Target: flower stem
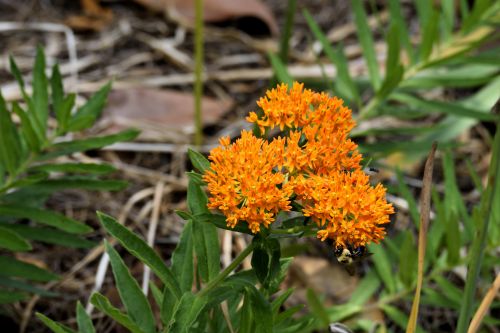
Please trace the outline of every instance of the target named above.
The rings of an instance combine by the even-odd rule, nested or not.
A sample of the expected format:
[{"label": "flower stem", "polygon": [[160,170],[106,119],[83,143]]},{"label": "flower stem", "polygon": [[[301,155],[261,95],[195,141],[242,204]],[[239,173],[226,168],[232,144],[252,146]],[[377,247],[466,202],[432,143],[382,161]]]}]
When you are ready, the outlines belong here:
[{"label": "flower stem", "polygon": [[234,260],[234,261],[221,272],[211,281],[203,288],[199,292],[197,296],[202,297],[208,294],[212,290],[218,286],[220,282],[222,282],[233,270],[237,268],[246,257],[253,251],[255,245],[252,241]]},{"label": "flower stem", "polygon": [[194,121],[195,125],[195,131],[194,142],[196,146],[201,146],[203,138],[202,129],[202,113],[201,109],[203,88],[203,58],[204,54],[203,43],[203,0],[196,0],[195,3],[195,67],[194,71],[195,77],[194,87],[195,109],[195,117]]}]

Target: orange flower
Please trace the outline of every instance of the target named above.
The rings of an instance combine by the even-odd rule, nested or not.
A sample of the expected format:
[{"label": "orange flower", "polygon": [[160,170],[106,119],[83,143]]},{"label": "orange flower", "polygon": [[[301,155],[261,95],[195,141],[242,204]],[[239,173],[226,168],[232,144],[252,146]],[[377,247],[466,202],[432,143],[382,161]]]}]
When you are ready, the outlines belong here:
[{"label": "orange flower", "polygon": [[209,157],[211,164],[210,168],[203,177],[208,185],[208,189],[211,195],[209,199],[208,208],[219,209],[226,217],[227,225],[234,228],[238,221],[246,221],[253,233],[259,232],[261,225],[268,227],[274,220],[277,213],[281,211],[289,211],[291,208],[289,199],[292,194],[292,186],[285,182],[285,175],[277,171],[283,156],[284,140],[279,139],[269,142],[254,136],[251,132],[243,131],[241,138],[231,145],[228,138],[221,139],[222,146],[212,150]]},{"label": "orange flower", "polygon": [[312,218],[321,229],[318,233],[318,237],[322,240],[329,238],[333,240],[336,246],[340,245],[344,246],[348,244],[354,247],[363,246],[371,242],[377,242],[383,238],[385,233],[383,225],[389,222],[389,214],[394,213],[394,208],[385,200],[385,189],[380,183],[373,188],[369,183],[369,177],[360,170],[352,172],[339,172],[328,177],[324,177],[313,175],[306,177],[301,175],[290,181],[294,184],[294,191],[303,204],[303,214]]}]

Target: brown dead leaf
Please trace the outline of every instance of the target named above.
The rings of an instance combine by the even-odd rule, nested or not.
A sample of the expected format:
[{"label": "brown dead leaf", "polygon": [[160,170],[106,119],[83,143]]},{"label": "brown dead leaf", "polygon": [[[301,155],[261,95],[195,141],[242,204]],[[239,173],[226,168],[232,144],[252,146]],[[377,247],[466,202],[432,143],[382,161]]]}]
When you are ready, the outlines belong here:
[{"label": "brown dead leaf", "polygon": [[[278,31],[278,26],[275,18],[270,8],[259,0],[204,0],[204,22],[217,23],[226,22],[231,23],[239,29],[251,34],[268,35],[277,35]],[[195,10],[194,8],[195,0],[134,0],[151,10],[156,12],[163,13],[167,12],[170,18],[184,23],[190,26],[194,26]],[[265,25],[265,29],[259,27],[259,21]],[[267,29],[267,32],[261,31]]]},{"label": "brown dead leaf", "polygon": [[[136,88],[138,89],[118,90],[112,91],[109,97],[108,104],[98,124],[98,128],[103,128],[106,133],[133,127],[141,130],[139,140],[160,142],[189,143],[189,138],[194,129],[193,123],[194,115],[194,100],[192,94],[171,90]],[[210,97],[202,97],[202,113],[204,125],[211,125],[220,120],[221,116],[227,112],[231,106],[231,102],[218,100]]]},{"label": "brown dead leaf", "polygon": [[100,31],[110,24],[113,19],[113,14],[111,10],[103,7],[99,5],[99,0],[79,0],[83,11],[83,15],[74,15],[67,18],[65,23],[72,28],[76,30],[85,30]]}]

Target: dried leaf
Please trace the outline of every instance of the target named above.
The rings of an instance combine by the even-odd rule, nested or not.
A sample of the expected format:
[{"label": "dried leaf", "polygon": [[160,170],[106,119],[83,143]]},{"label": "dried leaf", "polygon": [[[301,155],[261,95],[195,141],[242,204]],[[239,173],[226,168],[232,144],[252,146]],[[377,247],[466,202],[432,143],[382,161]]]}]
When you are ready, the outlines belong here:
[{"label": "dried leaf", "polygon": [[[267,34],[278,35],[278,26],[275,18],[268,6],[258,0],[204,0],[204,21],[214,23],[229,22],[234,24],[239,29],[251,34],[258,34],[263,35]],[[163,13],[166,11],[171,19],[177,20],[191,26],[194,26],[195,9],[194,8],[195,0],[133,0],[153,11]],[[261,21],[265,26],[266,32],[256,31],[257,21]]]},{"label": "dried leaf", "polygon": [[[104,133],[113,132],[123,129],[133,127],[141,130],[139,140],[181,143],[187,143],[189,140],[188,136],[192,134],[194,129],[194,100],[192,94],[172,90],[150,89],[113,90],[109,96],[108,104],[98,124],[99,128],[104,128]],[[216,123],[228,111],[232,104],[231,102],[218,100],[210,97],[203,97],[202,104],[203,125],[210,125]]]}]

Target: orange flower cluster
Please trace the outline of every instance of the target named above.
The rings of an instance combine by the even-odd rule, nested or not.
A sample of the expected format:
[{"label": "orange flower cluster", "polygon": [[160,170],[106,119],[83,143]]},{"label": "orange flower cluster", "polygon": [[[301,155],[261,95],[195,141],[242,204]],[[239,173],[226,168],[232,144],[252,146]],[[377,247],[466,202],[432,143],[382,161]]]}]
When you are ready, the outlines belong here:
[{"label": "orange flower cluster", "polygon": [[303,84],[294,83],[290,90],[285,83],[267,92],[257,103],[262,108],[262,114],[251,112],[246,120],[257,125],[263,135],[277,126],[287,135],[269,140],[255,137],[252,133],[243,131],[240,139],[230,145],[229,137],[221,139],[221,145],[210,153],[211,167],[204,176],[210,193],[209,208],[218,209],[226,216],[228,226],[234,227],[239,221],[246,221],[253,233],[259,232],[262,224],[266,228],[273,222],[280,211],[290,211],[292,198],[303,207],[302,213],[312,219],[319,227],[318,239],[331,238],[337,246],[363,246],[371,242],[377,242],[384,237],[383,224],[389,223],[389,214],[393,214],[393,207],[385,201],[385,188],[379,184],[373,188],[369,183],[369,177],[362,172],[360,164],[362,158],[357,149],[357,145],[348,138],[350,132],[355,125],[350,109],[344,106],[342,100],[323,93],[317,93],[304,88]]},{"label": "orange flower cluster", "polygon": [[208,207],[214,209],[219,209],[227,218],[228,226],[233,227],[241,220],[247,222],[253,233],[259,232],[261,223],[266,227],[273,222],[276,214],[280,211],[287,211],[291,210],[290,199],[293,190],[290,184],[285,183],[285,174],[275,171],[276,161],[282,158],[283,150],[283,140],[275,140],[270,143],[263,139],[254,137],[251,132],[243,131],[241,137],[233,145],[229,144],[229,138],[222,138],[220,142],[222,146],[214,149],[210,152],[211,169],[206,172],[204,179],[208,185],[208,189],[211,194]]}]

